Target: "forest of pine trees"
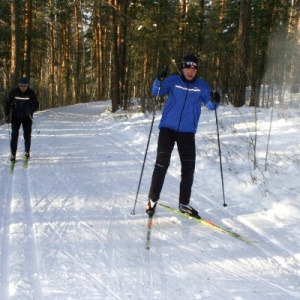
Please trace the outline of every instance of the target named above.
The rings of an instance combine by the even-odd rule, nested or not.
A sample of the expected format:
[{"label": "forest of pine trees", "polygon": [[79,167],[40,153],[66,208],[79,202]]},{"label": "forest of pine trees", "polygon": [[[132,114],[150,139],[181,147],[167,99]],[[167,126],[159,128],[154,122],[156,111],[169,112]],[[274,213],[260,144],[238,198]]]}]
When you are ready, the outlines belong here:
[{"label": "forest of pine trees", "polygon": [[[261,87],[271,87],[275,85],[280,94],[285,86],[297,86],[300,77],[299,52],[299,22],[300,0],[140,0],[0,0],[0,94],[2,101],[21,76],[29,77],[32,88],[36,91],[40,104],[40,110],[77,103],[112,99],[112,113],[120,108],[127,109],[133,97],[151,102],[151,84],[158,71],[165,65],[169,65],[172,73],[179,71],[182,57],[187,53],[192,53],[198,56],[200,63],[198,75],[210,83],[213,89],[217,90],[236,107],[244,106],[246,99],[253,106],[269,106],[268,99],[260,100]],[[251,87],[250,99],[245,98],[246,87]]]}]

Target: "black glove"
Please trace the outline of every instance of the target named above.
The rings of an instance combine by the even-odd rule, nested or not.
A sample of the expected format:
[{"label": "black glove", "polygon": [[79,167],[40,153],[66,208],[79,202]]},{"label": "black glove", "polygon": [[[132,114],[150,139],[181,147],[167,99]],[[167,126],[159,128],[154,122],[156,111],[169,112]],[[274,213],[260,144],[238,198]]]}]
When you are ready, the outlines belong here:
[{"label": "black glove", "polygon": [[168,66],[164,66],[160,72],[159,73],[158,72],[157,79],[161,81],[165,79],[167,77],[168,71]]},{"label": "black glove", "polygon": [[5,118],[5,123],[11,123],[11,121],[10,117],[6,115]]},{"label": "black glove", "polygon": [[211,101],[216,104],[220,103],[220,94],[217,92],[212,92],[211,95]]}]

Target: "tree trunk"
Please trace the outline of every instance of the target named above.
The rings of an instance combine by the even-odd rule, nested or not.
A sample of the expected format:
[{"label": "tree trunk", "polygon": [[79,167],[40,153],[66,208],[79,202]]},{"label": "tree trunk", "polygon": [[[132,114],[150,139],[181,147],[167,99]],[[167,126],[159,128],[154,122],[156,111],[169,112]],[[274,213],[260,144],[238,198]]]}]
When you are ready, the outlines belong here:
[{"label": "tree trunk", "polygon": [[118,110],[120,102],[120,93],[118,71],[118,51],[117,32],[117,28],[115,12],[113,12],[112,21],[113,26],[112,27],[113,35],[111,45],[111,92],[112,108],[112,112],[116,112]]},{"label": "tree trunk", "polygon": [[11,29],[11,54],[10,75],[10,85],[11,87],[17,84],[18,80],[18,78],[20,75],[20,26],[18,8],[18,0],[15,0],[10,2],[11,24],[10,23]]},{"label": "tree trunk", "polygon": [[236,84],[234,90],[234,99],[233,99],[235,107],[242,107],[245,103],[245,92],[247,84],[248,79],[247,70],[248,50],[249,44],[249,32],[251,16],[251,0],[240,0],[240,8],[239,27],[237,48],[237,52],[235,64],[236,66],[235,74],[235,78]]},{"label": "tree trunk", "polygon": [[31,59],[32,39],[32,11],[33,7],[32,4],[32,0],[26,0],[25,5],[25,15],[24,24],[25,30],[24,51],[24,72],[26,76],[26,77],[30,78],[31,76]]},{"label": "tree trunk", "polygon": [[93,13],[94,17],[93,20],[93,38],[91,60],[92,72],[91,77],[92,75],[92,79],[94,79],[95,83],[93,87],[95,91],[93,95],[97,101],[101,99],[102,83],[102,56],[101,39],[102,33],[101,28],[102,26],[100,8],[100,4],[97,2],[94,7]]}]

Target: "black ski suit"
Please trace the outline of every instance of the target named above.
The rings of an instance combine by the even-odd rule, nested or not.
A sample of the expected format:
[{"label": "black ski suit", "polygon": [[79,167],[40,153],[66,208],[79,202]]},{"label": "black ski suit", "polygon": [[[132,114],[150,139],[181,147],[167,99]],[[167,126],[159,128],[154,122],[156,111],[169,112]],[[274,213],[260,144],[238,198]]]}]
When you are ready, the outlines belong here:
[{"label": "black ski suit", "polygon": [[18,87],[11,90],[7,99],[5,102],[4,107],[5,117],[8,123],[11,123],[12,132],[10,144],[11,149],[11,153],[14,157],[16,155],[18,142],[19,131],[21,124],[23,128],[23,134],[25,142],[25,152],[30,152],[31,142],[32,121],[33,113],[38,110],[39,104],[36,95],[33,90],[28,87],[25,92],[22,92],[19,87]]}]

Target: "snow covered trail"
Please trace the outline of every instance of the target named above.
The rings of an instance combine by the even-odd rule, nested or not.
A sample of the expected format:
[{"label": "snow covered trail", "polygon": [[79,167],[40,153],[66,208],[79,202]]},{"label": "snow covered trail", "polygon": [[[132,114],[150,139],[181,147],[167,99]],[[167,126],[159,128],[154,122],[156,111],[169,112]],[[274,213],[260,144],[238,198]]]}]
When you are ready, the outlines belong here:
[{"label": "snow covered trail", "polygon": [[[32,156],[27,170],[22,167],[23,142],[20,137],[18,159],[13,175],[9,174],[8,157],[7,129],[2,125],[0,133],[0,159],[4,162],[0,167],[0,182],[3,194],[0,204],[0,299],[76,300],[113,299],[232,299],[236,300],[261,299],[300,299],[300,275],[299,242],[295,233],[299,233],[298,219],[291,217],[278,220],[274,214],[283,207],[272,204],[271,196],[262,202],[259,188],[248,180],[246,156],[249,147],[234,139],[229,142],[231,118],[224,108],[220,108],[219,118],[222,123],[221,137],[224,149],[224,171],[226,191],[229,195],[227,209],[222,208],[219,166],[217,155],[214,115],[208,112],[202,113],[201,130],[197,137],[197,166],[192,203],[204,217],[247,237],[261,242],[255,247],[158,207],[151,236],[151,250],[145,250],[147,217],[144,210],[155,158],[159,113],[155,121],[135,215],[131,215],[140,174],[152,116],[124,113],[111,114],[108,110],[111,102],[97,102],[54,109],[37,113],[35,117],[35,123],[41,134],[33,131]],[[180,176],[180,166],[178,154],[174,151],[162,195],[161,201],[176,208]],[[294,204],[297,213],[300,207]],[[237,117],[233,110],[231,116]],[[287,231],[290,225],[293,231]]]},{"label": "snow covered trail", "polygon": [[[38,260],[35,240],[33,216],[32,217],[31,190],[27,172],[17,167],[14,176],[8,175],[7,191],[4,198],[5,199],[3,219],[3,237],[1,251],[2,256],[1,262],[1,266],[3,277],[1,278],[2,286],[0,296],[1,299],[8,299],[9,291],[12,288],[28,289],[27,294],[42,299],[41,288],[38,271]],[[11,281],[15,282],[16,286],[11,286]]]}]

